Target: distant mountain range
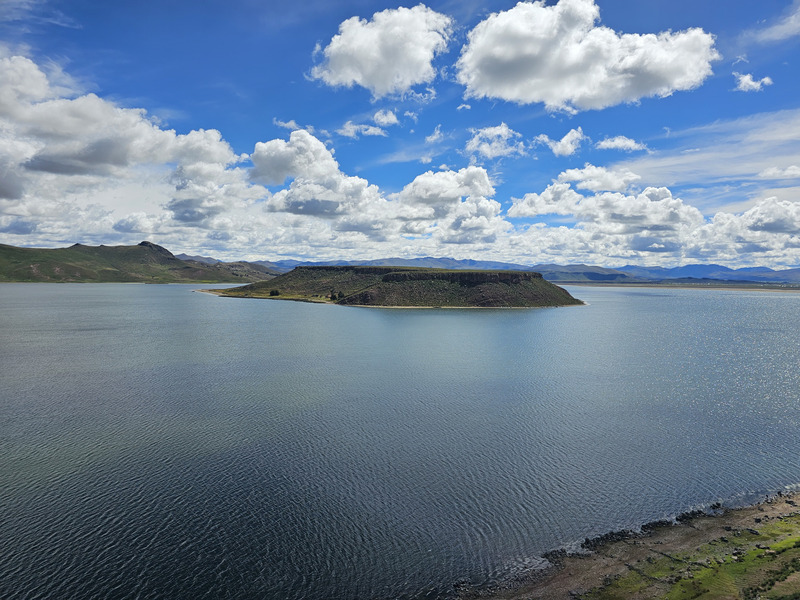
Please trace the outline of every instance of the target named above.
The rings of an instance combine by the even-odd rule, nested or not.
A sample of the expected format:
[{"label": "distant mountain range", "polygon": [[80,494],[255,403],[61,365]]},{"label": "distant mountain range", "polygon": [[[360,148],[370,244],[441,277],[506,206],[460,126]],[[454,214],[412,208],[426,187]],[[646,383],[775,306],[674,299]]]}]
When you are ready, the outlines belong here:
[{"label": "distant mountain range", "polygon": [[629,265],[617,268],[583,265],[536,264],[532,265],[487,261],[429,257],[408,259],[392,258],[364,261],[332,261],[320,262],[289,260],[274,261],[224,262],[212,257],[182,254],[174,255],[165,248],[145,241],[135,246],[90,246],[76,244],[68,248],[52,249],[22,248],[0,244],[0,281],[90,281],[119,282],[144,281],[156,283],[179,282],[213,282],[228,283],[266,280],[299,266],[382,266],[469,270],[518,270],[539,272],[549,281],[560,284],[579,283],[645,284],[658,282],[676,284],[763,284],[800,285],[800,268],[776,270],[765,267],[753,267],[733,269],[719,265],[690,265],[670,268]]}]

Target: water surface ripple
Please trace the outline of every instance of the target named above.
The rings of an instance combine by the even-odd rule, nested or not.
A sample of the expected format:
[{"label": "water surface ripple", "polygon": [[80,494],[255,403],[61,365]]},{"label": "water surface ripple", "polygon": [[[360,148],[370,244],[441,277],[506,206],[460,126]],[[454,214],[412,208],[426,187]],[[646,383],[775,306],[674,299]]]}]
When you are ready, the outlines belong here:
[{"label": "water surface ripple", "polygon": [[540,566],[542,552],[611,530],[633,526],[722,500],[735,503],[800,482],[800,294],[705,290],[572,288],[573,294],[589,302],[587,307],[534,310],[375,310],[272,301],[225,299],[192,292],[192,286],[0,284],[0,598],[139,598],[370,599],[451,597],[456,582],[486,586]]}]

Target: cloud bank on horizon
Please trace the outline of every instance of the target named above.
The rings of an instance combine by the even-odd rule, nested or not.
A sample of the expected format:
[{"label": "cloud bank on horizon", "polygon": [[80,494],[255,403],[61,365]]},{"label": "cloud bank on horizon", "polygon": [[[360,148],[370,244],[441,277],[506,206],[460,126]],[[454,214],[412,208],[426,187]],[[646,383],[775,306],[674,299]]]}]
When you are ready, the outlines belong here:
[{"label": "cloud bank on horizon", "polygon": [[656,0],[647,4],[593,0],[514,2],[487,0],[457,8],[444,0],[410,7],[361,1],[259,7],[247,2],[208,2],[199,13],[190,2],[71,6],[53,0],[3,0],[0,4],[0,244],[51,247],[73,244],[128,244],[148,239],[176,251],[234,259],[341,259],[444,256],[518,262],[674,265],[708,261],[728,265],[800,266],[800,112],[796,58],[800,34],[800,2],[766,0],[758,5],[732,0],[723,12],[701,3]]}]

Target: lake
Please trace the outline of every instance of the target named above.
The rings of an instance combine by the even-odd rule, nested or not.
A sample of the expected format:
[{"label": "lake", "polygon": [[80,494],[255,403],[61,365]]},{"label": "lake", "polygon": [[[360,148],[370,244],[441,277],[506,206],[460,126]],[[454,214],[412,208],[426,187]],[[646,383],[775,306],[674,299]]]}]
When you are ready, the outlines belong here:
[{"label": "lake", "polygon": [[492,310],[387,310],[219,297],[191,291],[200,286],[100,284],[0,284],[0,598],[146,598],[371,599],[452,597],[455,583],[480,586],[506,581],[543,565],[542,553],[609,531],[632,527],[720,501],[735,506],[800,483],[800,294],[698,289],[569,287],[588,306],[552,309]]}]

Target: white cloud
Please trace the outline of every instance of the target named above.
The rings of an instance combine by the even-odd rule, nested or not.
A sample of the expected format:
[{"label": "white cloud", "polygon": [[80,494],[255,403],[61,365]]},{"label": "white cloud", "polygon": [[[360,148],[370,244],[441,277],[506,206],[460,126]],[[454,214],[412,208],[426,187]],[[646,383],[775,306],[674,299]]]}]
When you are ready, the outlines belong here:
[{"label": "white cloud", "polygon": [[24,109],[29,103],[38,102],[56,97],[44,72],[28,58],[21,56],[12,56],[4,57],[0,56],[0,111],[6,115],[14,116],[14,112]]},{"label": "white cloud", "polygon": [[765,77],[759,80],[755,80],[751,74],[741,74],[737,72],[732,73],[737,79],[737,85],[736,90],[746,92],[761,91],[764,86],[768,86],[773,84],[771,77]]},{"label": "white cloud", "polygon": [[741,220],[749,230],[781,234],[792,234],[797,235],[800,231],[800,202],[780,201],[772,196],[760,202],[742,215]]},{"label": "white cloud", "polygon": [[583,133],[582,128],[578,127],[569,131],[561,140],[552,140],[545,134],[538,135],[534,140],[535,143],[547,145],[556,156],[569,156],[574,154],[580,146],[581,142],[587,138]]},{"label": "white cloud", "polygon": [[403,7],[376,12],[370,21],[356,17],[348,19],[340,24],[339,31],[323,51],[324,62],[312,68],[311,77],[334,87],[359,85],[371,91],[374,98],[407,93],[415,86],[432,82],[436,76],[436,71],[432,63],[435,56],[446,49],[452,31],[452,20],[445,15],[436,12],[421,4],[410,9]]},{"label": "white cloud", "polygon": [[[668,248],[674,248],[693,231],[704,224],[704,218],[698,210],[673,197],[668,188],[647,188],[638,195],[630,195],[614,192],[605,192],[586,197],[571,189],[569,184],[560,182],[551,185],[542,194],[528,193],[521,199],[516,199],[507,214],[513,217],[533,217],[545,215],[569,215],[576,219],[579,227],[605,236],[627,236],[627,243],[642,251],[658,251]],[[659,248],[644,242],[662,240]]]},{"label": "white cloud", "polygon": [[470,130],[473,135],[466,145],[466,152],[473,156],[478,155],[490,160],[502,157],[525,154],[525,144],[517,139],[521,138],[521,134],[508,127],[504,122],[497,126]]},{"label": "white cloud", "polygon": [[1,5],[3,10],[0,14],[0,22],[9,22],[21,20],[27,18],[33,9],[41,4],[41,0],[3,0]]},{"label": "white cloud", "polygon": [[711,257],[719,261],[739,261],[745,255],[750,264],[771,264],[777,261],[787,264],[796,264],[800,255],[800,238],[797,234],[800,229],[800,204],[788,201],[780,201],[774,198],[767,198],[760,201],[742,214],[718,213],[706,224],[697,230],[689,252],[701,259]]},{"label": "white cloud", "polygon": [[513,218],[522,217],[532,217],[549,214],[571,214],[583,199],[582,195],[574,191],[569,183],[554,183],[546,188],[541,194],[533,193],[528,193],[521,199],[513,199],[513,204],[508,210],[508,215]]},{"label": "white cloud", "polygon": [[757,41],[764,42],[776,42],[785,40],[800,35],[800,1],[795,0],[792,6],[786,14],[777,22],[769,26],[750,33]]},{"label": "white cloud", "polygon": [[603,150],[622,150],[628,152],[647,149],[647,146],[632,139],[624,136],[617,136],[612,138],[607,138],[596,143],[595,148]]},{"label": "white cloud", "polygon": [[307,131],[299,130],[291,132],[289,142],[279,139],[257,143],[251,157],[254,167],[251,173],[251,179],[268,184],[282,184],[289,178],[298,178],[317,181],[327,181],[332,175],[339,173],[339,167],[330,150],[319,140]]},{"label": "white cloud", "polygon": [[[746,209],[759,197],[784,195],[768,188],[761,174],[779,164],[788,165],[800,165],[800,110],[786,110],[753,115],[735,120],[719,121],[700,127],[670,133],[670,148],[618,163],[615,167],[624,167],[642,176],[642,185],[681,185],[687,187],[696,186],[697,190],[690,198],[706,212],[716,210],[731,203],[740,203],[738,209]],[[718,187],[718,195],[709,199],[709,188]]]},{"label": "white cloud", "polygon": [[549,215],[571,225],[550,226],[542,222],[521,228],[511,243],[526,243],[530,251],[538,250],[545,256],[554,254],[557,259],[572,262],[608,264],[609,259],[635,263],[671,265],[676,263],[716,261],[737,266],[760,264],[795,264],[800,257],[800,203],[771,197],[757,201],[753,207],[739,214],[720,211],[708,220],[694,207],[673,196],[670,189],[650,187],[637,194],[626,194],[606,191],[590,195],[579,194],[566,182],[558,180],[540,193],[530,193],[514,201],[508,212],[509,217],[541,220]]},{"label": "white cloud", "polygon": [[15,148],[17,167],[32,177],[37,173],[59,176],[128,176],[136,165],[172,162],[184,166],[196,163],[218,163],[227,167],[241,160],[215,130],[196,130],[179,136],[173,130],[164,130],[142,110],[121,108],[93,94],[87,94],[71,99],[59,97],[49,84],[47,76],[29,59],[18,56],[0,59],[0,115],[12,142],[8,149]]},{"label": "white cloud", "polygon": [[294,119],[287,121],[282,121],[276,118],[273,118],[273,124],[279,127],[292,131],[300,129],[305,129],[299,125]]},{"label": "white cloud", "polygon": [[433,144],[438,142],[442,140],[444,136],[441,131],[441,124],[438,124],[432,133],[428,136],[426,136],[425,140],[426,144]]},{"label": "white cloud", "polygon": [[387,137],[387,132],[379,127],[365,124],[357,124],[351,121],[348,121],[339,129],[335,132],[345,137],[356,139],[361,135],[368,136],[380,136]]},{"label": "white cloud", "polygon": [[458,111],[465,110],[470,110],[472,106],[466,103],[461,103],[457,108]]},{"label": "white cloud", "polygon": [[472,30],[457,64],[459,82],[466,86],[466,97],[497,98],[522,104],[543,102],[549,110],[577,111],[603,108],[652,96],[665,97],[676,91],[695,89],[711,74],[711,62],[720,57],[714,48],[714,36],[696,28],[676,33],[644,34],[619,34],[609,28],[597,25],[599,9],[593,0],[562,0],[550,7],[541,2],[519,2],[514,8],[491,15]]},{"label": "white cloud", "polygon": [[417,177],[391,198],[400,206],[400,218],[404,220],[402,234],[416,236],[431,235],[437,242],[451,244],[478,244],[494,242],[501,235],[512,227],[501,215],[501,204],[489,197],[496,193],[486,170],[480,167],[471,166],[457,171],[447,170],[436,172],[429,171]]},{"label": "white cloud", "polygon": [[93,94],[80,95],[64,87],[62,81],[69,81],[52,68],[46,71],[24,56],[6,56],[0,59],[0,172],[0,215],[6,235],[18,235],[28,229],[45,245],[55,240],[98,240],[103,243],[130,241],[143,232],[161,235],[180,230],[176,237],[196,238],[219,226],[227,219],[231,227],[241,227],[246,220],[240,216],[267,191],[250,183],[246,171],[236,166],[246,157],[237,155],[217,130],[195,130],[180,135],[164,129],[143,110],[122,108]]},{"label": "white cloud", "polygon": [[587,163],[583,169],[569,169],[561,173],[558,177],[558,182],[576,182],[577,189],[587,189],[595,192],[602,191],[613,191],[622,192],[627,190],[630,184],[642,178],[629,170],[625,169],[610,170],[604,167],[598,167]]},{"label": "white cloud", "polygon": [[318,134],[327,137],[331,137],[328,131],[323,129],[318,131],[313,125],[301,125],[296,122],[296,120],[292,119],[288,121],[283,121],[273,117],[273,124],[281,128],[291,131],[302,129],[307,131],[312,134],[316,135]]},{"label": "white cloud", "polygon": [[397,125],[399,122],[395,113],[392,110],[384,109],[376,112],[373,117],[373,121],[380,127],[385,127],[395,125]]},{"label": "white cloud", "polygon": [[0,23],[5,22],[9,22],[22,21],[44,23],[50,25],[55,25],[69,28],[80,29],[80,25],[60,11],[55,8],[51,3],[44,0],[2,0],[0,3]]},{"label": "white cloud", "polygon": [[266,202],[267,209],[272,212],[290,214],[309,219],[322,219],[330,222],[329,227],[338,232],[357,233],[361,235],[382,237],[388,235],[394,225],[393,216],[393,207],[388,204],[378,188],[362,178],[348,175],[342,172],[332,153],[322,142],[306,131],[293,131],[288,141],[278,139],[257,144],[251,157],[254,167],[250,177],[254,180],[269,183],[283,184],[287,179],[292,179],[289,187],[277,191]]},{"label": "white cloud", "polygon": [[800,166],[792,165],[783,169],[776,167],[771,167],[764,170],[759,173],[759,177],[770,179],[793,179],[800,178]]},{"label": "white cloud", "polygon": [[447,213],[449,208],[468,197],[486,197],[494,195],[495,191],[492,185],[487,172],[481,167],[472,166],[456,171],[449,170],[436,172],[428,171],[418,176],[410,183],[405,186],[395,197],[397,201],[403,204],[430,208],[429,215],[441,215]]},{"label": "white cloud", "polygon": [[[474,165],[460,170],[443,165],[415,177],[397,193],[387,194],[366,179],[345,173],[326,144],[304,128],[293,130],[286,138],[257,143],[250,157],[236,154],[217,130],[196,130],[181,134],[164,128],[143,110],[125,108],[95,95],[66,91],[49,72],[25,57],[1,56],[0,73],[0,242],[22,245],[56,246],[69,242],[127,244],[149,239],[175,250],[232,258],[266,259],[280,254],[318,259],[423,256],[483,257],[516,262],[642,262],[666,264],[707,259],[734,265],[746,261],[771,265],[800,264],[800,203],[793,201],[796,188],[776,187],[774,193],[758,194],[772,180],[800,177],[800,111],[784,111],[672,133],[678,147],[605,168],[591,165],[565,171],[546,190],[517,199],[505,215],[487,170]],[[665,181],[674,174],[681,181],[718,177],[723,182],[746,175],[754,200],[738,214],[719,212],[704,220],[698,211],[668,189],[651,185],[650,178]],[[499,156],[522,143],[517,133],[499,128],[496,136],[483,131],[489,149],[479,155]],[[407,153],[414,160],[431,159],[422,141]],[[583,133],[578,129],[562,141],[567,146]],[[297,122],[275,122],[294,129]]]}]

